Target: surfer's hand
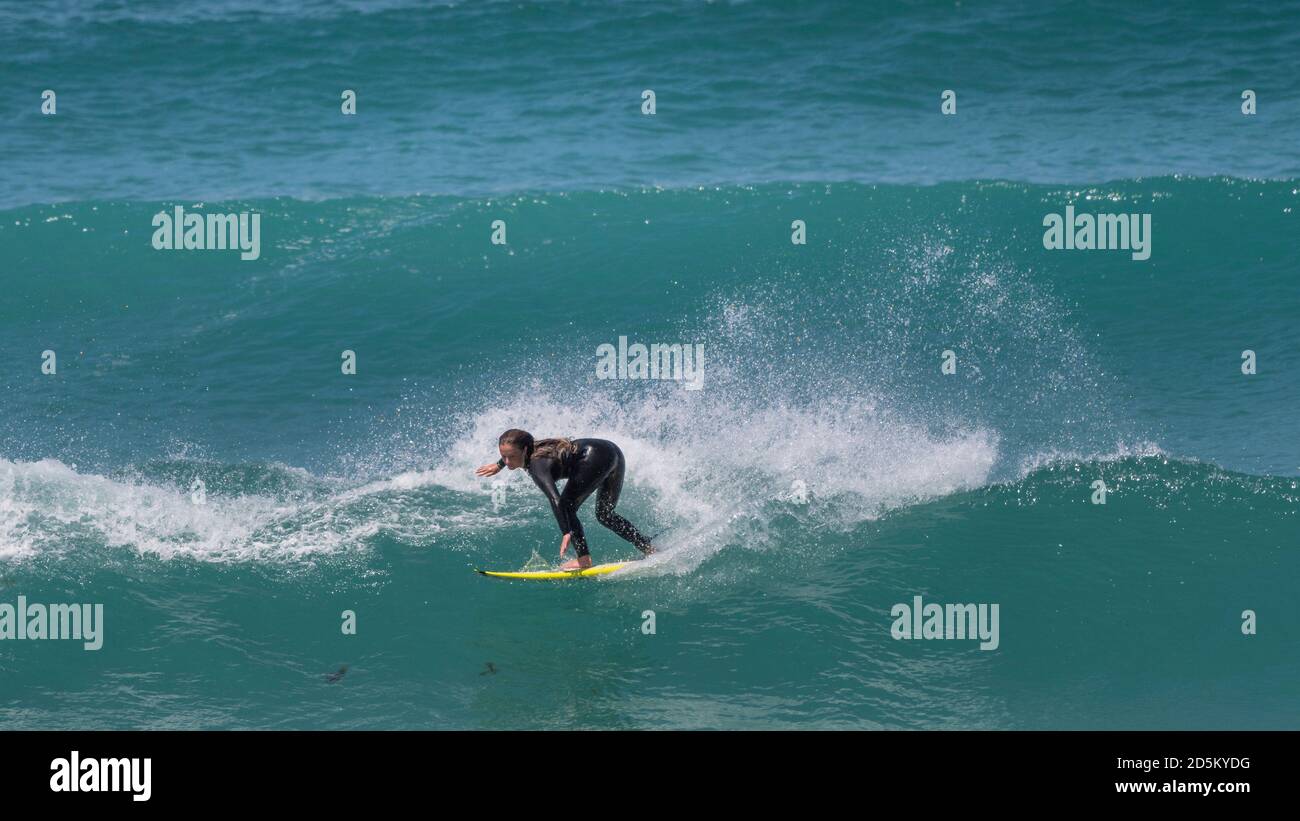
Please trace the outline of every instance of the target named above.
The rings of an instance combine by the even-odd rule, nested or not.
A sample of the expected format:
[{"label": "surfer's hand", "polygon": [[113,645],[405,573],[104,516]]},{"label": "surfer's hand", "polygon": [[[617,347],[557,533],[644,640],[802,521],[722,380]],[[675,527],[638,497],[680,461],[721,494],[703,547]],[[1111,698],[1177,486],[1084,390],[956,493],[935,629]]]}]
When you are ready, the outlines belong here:
[{"label": "surfer's hand", "polygon": [[568,548],[570,541],[571,537],[571,533],[566,533],[563,539],[559,554],[560,558],[563,558]]},{"label": "surfer's hand", "polygon": [[476,475],[481,477],[494,475],[500,471],[501,467],[497,463],[493,463],[479,467],[476,471]]}]

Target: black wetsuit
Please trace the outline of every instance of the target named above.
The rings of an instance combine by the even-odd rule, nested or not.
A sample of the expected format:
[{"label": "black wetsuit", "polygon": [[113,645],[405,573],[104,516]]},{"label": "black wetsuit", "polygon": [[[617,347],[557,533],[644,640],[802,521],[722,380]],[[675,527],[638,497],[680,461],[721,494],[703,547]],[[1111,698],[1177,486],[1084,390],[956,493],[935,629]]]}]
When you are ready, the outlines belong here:
[{"label": "black wetsuit", "polygon": [[[626,463],[621,450],[612,442],[601,439],[584,438],[573,440],[577,452],[561,454],[558,458],[532,457],[524,467],[548,499],[562,534],[572,533],[571,543],[580,558],[589,554],[582,525],[577,516],[577,511],[592,491],[598,489],[596,515],[600,523],[647,554],[653,551],[651,544],[631,523],[615,512],[622,486]],[[568,479],[562,491],[557,490],[556,482],[561,479]]]}]

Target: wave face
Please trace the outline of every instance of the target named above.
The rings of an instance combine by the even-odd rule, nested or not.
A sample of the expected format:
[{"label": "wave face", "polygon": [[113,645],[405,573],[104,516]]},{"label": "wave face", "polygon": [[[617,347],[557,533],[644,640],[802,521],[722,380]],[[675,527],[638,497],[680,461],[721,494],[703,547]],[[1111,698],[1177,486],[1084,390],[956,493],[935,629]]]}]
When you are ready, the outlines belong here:
[{"label": "wave face", "polygon": [[[10,278],[0,344],[28,356],[6,361],[0,418],[0,597],[103,602],[111,620],[100,673],[89,677],[79,647],[34,667],[22,641],[0,644],[9,690],[7,726],[63,726],[75,714],[98,726],[319,727],[324,713],[351,727],[842,726],[915,727],[1274,726],[1290,695],[1264,682],[1294,681],[1292,603],[1281,582],[1297,573],[1297,445],[1294,329],[1293,182],[1165,178],[1082,188],[978,182],[932,186],[797,184],[478,198],[412,197],[226,203],[263,213],[263,259],[192,253],[180,267],[149,247],[149,215],[172,204],[100,202],[21,207],[3,215],[0,237],[31,276]],[[476,480],[499,432],[516,425],[543,435],[602,436],[621,444],[630,466],[620,510],[667,548],[630,574],[580,586],[496,584],[468,573],[469,566],[516,568],[551,556],[559,539],[542,498],[522,474]],[[1094,210],[1153,212],[1155,254],[1144,264],[1107,252],[1044,251],[1041,218],[1068,203]],[[891,608],[918,595],[935,602],[998,602],[1001,648],[890,638]],[[700,389],[672,380],[597,379],[598,347],[619,339],[705,346]],[[635,555],[583,512],[599,561]],[[1237,627],[1246,608],[1275,622],[1246,644]],[[128,686],[137,698],[110,713],[96,705],[106,689]],[[498,216],[512,226],[507,249],[487,245],[485,227]],[[791,246],[787,226],[804,218],[815,242]],[[194,694],[158,713],[179,676]],[[358,636],[336,634],[341,611],[358,612]],[[358,374],[339,375],[341,350],[357,351]],[[1241,375],[1240,351],[1256,350],[1260,372]],[[43,349],[59,354],[57,376],[39,373]],[[658,633],[640,633],[643,611],[657,613]],[[1105,506],[1089,504],[1098,479],[1110,490]],[[942,374],[943,350],[956,356],[956,374]]]},{"label": "wave face", "polygon": [[[146,2],[11,4],[0,9],[0,66],[8,108],[0,176],[0,602],[103,603],[103,649],[72,642],[0,641],[0,728],[1296,728],[1300,470],[1297,213],[1300,161],[1277,135],[1300,133],[1300,95],[1290,86],[1300,14],[1296,3],[1192,15],[1116,3],[1077,5],[637,2],[447,3],[234,0],[186,7]],[[588,583],[530,584],[483,579],[469,569],[536,567],[554,559],[560,536],[543,498],[522,473],[474,478],[508,428],[617,441],[629,465],[619,509],[663,549],[631,570]],[[174,209],[261,214],[261,257],[153,250],[153,214]],[[1044,249],[1043,218],[1066,210],[1152,215],[1152,256]],[[998,649],[970,641],[895,640],[895,607],[922,603],[998,605]],[[703,347],[697,389],[674,379],[601,379],[602,347],[621,341]],[[635,550],[599,526],[591,502],[581,512],[596,561],[635,558]],[[958,117],[936,115],[942,89],[958,90]],[[1243,88],[1261,95],[1255,119],[1238,111]],[[344,88],[358,91],[358,116],[338,113]],[[38,114],[44,88],[58,91],[58,115]],[[655,117],[639,113],[645,88],[658,93]],[[490,244],[495,219],[507,224],[507,245]],[[793,221],[805,221],[808,244],[791,244]],[[355,351],[357,374],[340,373],[343,351]],[[1256,613],[1258,634],[1242,635],[1243,611]]]}]

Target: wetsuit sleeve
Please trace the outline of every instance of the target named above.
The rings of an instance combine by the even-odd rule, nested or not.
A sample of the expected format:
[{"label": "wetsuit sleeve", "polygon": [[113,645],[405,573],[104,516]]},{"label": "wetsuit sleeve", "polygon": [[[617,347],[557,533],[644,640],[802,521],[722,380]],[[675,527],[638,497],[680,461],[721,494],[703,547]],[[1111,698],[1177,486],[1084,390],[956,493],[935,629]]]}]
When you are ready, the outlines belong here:
[{"label": "wetsuit sleeve", "polygon": [[573,532],[573,516],[575,511],[571,510],[568,502],[562,500],[549,469],[536,465],[540,460],[533,460],[533,468],[529,472],[534,481],[546,496],[551,506],[561,533],[566,534]]}]

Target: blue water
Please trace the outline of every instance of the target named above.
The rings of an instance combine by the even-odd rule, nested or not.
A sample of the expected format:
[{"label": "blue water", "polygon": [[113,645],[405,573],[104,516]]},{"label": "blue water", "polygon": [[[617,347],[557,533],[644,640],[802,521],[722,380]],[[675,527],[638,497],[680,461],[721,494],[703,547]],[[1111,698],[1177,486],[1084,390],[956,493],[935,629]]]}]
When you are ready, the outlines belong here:
[{"label": "blue water", "polygon": [[[1294,78],[1300,4],[1225,4],[1201,14],[1117,4],[559,2],[428,4],[323,1],[306,3],[29,3],[0,9],[0,602],[102,602],[104,648],[68,641],[0,641],[0,728],[1297,728],[1300,572],[1299,291],[1300,86]],[[617,441],[629,464],[619,512],[659,539],[659,555],[603,581],[536,584],[485,579],[469,569],[545,567],[560,544],[550,509],[525,475],[473,476],[506,428]],[[260,213],[261,256],[154,250],[152,216],[180,205],[191,211]],[[1079,212],[1151,214],[1153,252],[1044,250],[1042,218],[1073,204]],[[704,345],[703,384],[595,378],[598,346],[619,340]],[[927,603],[998,603],[1000,642],[894,640],[892,608],[921,595]],[[589,503],[581,512],[596,562],[633,559],[636,551],[599,526]],[[957,115],[938,113],[943,89],[957,91]],[[339,112],[344,88],[357,91],[357,115]],[[1258,114],[1241,114],[1242,90],[1258,93]],[[808,244],[791,244],[791,221],[807,223]],[[41,114],[42,90],[57,92],[57,114]],[[506,221],[508,244],[490,243],[493,220]],[[656,114],[641,114],[642,90],[656,91]],[[342,351],[356,352],[357,374],[341,373]]]}]

